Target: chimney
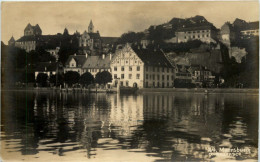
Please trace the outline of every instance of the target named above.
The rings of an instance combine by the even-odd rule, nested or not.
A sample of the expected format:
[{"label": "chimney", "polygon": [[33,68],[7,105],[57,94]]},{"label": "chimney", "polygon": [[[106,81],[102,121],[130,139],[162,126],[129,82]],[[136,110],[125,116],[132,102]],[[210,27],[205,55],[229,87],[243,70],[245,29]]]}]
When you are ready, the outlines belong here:
[{"label": "chimney", "polygon": [[109,54],[110,60],[112,60],[112,54],[111,53]]},{"label": "chimney", "polygon": [[105,59],[105,54],[102,54],[102,59]]}]

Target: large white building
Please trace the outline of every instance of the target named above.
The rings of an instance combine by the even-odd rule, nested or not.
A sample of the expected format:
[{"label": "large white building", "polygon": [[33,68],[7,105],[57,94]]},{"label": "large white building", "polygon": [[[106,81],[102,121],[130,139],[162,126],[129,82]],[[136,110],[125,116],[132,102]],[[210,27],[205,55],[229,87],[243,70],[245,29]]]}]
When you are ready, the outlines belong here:
[{"label": "large white building", "polygon": [[174,69],[172,65],[169,61],[165,56],[163,52],[159,50],[151,50],[147,49],[133,48],[127,43],[123,48],[116,51],[115,55],[112,60],[110,65],[112,74],[113,82],[114,85],[120,84],[120,86],[145,88],[148,87],[173,87],[174,79]]}]

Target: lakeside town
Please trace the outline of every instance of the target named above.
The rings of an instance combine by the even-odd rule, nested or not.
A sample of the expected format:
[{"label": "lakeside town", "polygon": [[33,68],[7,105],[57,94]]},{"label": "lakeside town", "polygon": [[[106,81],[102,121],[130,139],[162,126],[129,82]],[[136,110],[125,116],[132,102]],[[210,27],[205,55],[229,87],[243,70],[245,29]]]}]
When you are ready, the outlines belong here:
[{"label": "lakeside town", "polygon": [[33,24],[28,23],[24,30],[24,35],[16,39],[12,36],[6,46],[2,41],[2,84],[2,88],[19,87],[52,87],[67,88],[71,87],[86,88],[92,88],[97,86],[104,89],[117,87],[152,88],[258,88],[258,80],[259,22],[248,22],[238,18],[231,22],[225,22],[220,29],[216,28],[212,23],[207,21],[205,17],[199,15],[188,18],[173,18],[169,22],[158,25],[152,25],[147,29],[141,32],[128,32],[121,35],[121,37],[103,37],[102,32],[95,28],[94,21],[90,20],[89,25],[86,20],[86,30],[82,33],[75,31],[69,31],[66,27],[63,32],[55,35],[42,35],[42,31],[39,24]]}]

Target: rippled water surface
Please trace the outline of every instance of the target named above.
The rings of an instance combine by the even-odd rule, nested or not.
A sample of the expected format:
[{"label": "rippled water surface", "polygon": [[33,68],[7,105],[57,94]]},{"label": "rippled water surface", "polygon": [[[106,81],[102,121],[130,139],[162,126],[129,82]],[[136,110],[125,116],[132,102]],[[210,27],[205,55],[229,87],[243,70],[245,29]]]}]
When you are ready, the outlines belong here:
[{"label": "rippled water surface", "polygon": [[73,94],[20,92],[2,92],[1,121],[1,156],[4,161],[90,161],[172,161],[212,160],[214,161],[225,160],[257,160],[258,136],[258,95],[226,94],[212,94],[174,93],[170,94],[156,93],[138,95],[98,94]]}]

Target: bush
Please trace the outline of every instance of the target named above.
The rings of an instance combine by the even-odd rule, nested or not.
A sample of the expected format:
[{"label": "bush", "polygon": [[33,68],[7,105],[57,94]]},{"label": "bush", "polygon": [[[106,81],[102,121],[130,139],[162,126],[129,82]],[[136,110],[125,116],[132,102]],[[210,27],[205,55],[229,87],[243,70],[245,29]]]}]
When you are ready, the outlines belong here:
[{"label": "bush", "polygon": [[84,86],[86,87],[94,82],[94,78],[92,74],[88,72],[84,72],[86,73],[82,74],[79,80],[79,83]]},{"label": "bush", "polygon": [[73,84],[75,84],[79,82],[79,80],[80,76],[78,72],[73,71],[69,71],[65,73],[64,78],[65,83],[69,85],[70,88],[72,85]]}]

